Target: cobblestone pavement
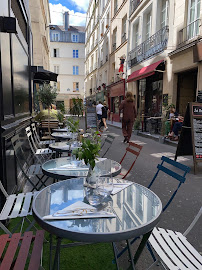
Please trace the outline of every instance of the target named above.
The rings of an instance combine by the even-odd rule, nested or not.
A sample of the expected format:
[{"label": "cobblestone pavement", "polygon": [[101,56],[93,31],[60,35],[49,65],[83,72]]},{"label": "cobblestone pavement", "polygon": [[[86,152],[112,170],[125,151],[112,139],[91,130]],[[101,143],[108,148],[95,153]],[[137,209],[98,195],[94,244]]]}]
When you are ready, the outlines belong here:
[{"label": "cobblestone pavement", "polygon": [[[193,167],[193,160],[192,156],[187,156],[185,157],[180,157],[176,160],[190,167],[192,171],[187,175],[186,182],[181,187],[172,203],[163,214],[159,224],[160,228],[161,227],[184,232],[198,212],[202,204],[202,165],[198,167],[197,174],[194,176]],[[162,155],[167,156],[170,158],[174,158],[176,147],[160,143],[150,139],[136,135],[132,135],[131,141],[133,141],[143,146],[141,153],[137,160],[133,169],[127,179],[131,181],[136,182],[142,185],[147,186],[157,169],[157,164],[160,163],[160,159]],[[117,161],[120,161],[127,145],[122,142],[123,140],[121,129],[113,126],[109,126],[108,130],[104,132],[102,136],[104,137],[108,134],[117,135],[112,146],[107,154],[107,157]],[[177,186],[176,180],[169,177],[163,177],[162,182],[160,181],[152,187],[152,190],[161,198],[162,202],[166,200],[167,195],[169,195],[172,189]],[[190,233],[187,238],[202,255],[202,235],[201,231],[202,217]],[[152,261],[146,247],[137,265],[137,270],[145,270],[152,262]],[[120,259],[121,265],[123,269],[127,269],[127,262],[128,260],[126,252],[124,256]],[[130,156],[123,165],[123,170],[128,168],[126,167],[130,162]],[[125,242],[118,245],[124,246]],[[135,251],[136,244],[134,244],[133,248]],[[158,270],[160,267],[156,267]]]}]

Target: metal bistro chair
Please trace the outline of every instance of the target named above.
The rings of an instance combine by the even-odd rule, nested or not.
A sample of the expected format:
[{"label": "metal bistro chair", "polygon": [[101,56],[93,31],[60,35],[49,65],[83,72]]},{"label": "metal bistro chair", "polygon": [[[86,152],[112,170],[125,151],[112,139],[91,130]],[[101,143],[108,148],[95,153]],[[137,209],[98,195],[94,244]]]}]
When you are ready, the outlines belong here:
[{"label": "metal bistro chair", "polygon": [[[194,226],[200,217],[202,213],[202,206],[198,213],[190,225],[187,229],[183,234],[179,232],[161,228],[154,228],[149,238],[149,249],[155,262],[147,269],[152,269],[159,261],[164,270],[165,269],[176,270],[184,270],[188,269],[193,270],[202,270],[202,257],[197,251],[187,240],[186,236],[191,230]],[[152,250],[151,251],[151,246],[156,251],[158,259],[156,259]]]},{"label": "metal bistro chair", "polygon": [[121,165],[129,152],[130,153],[134,155],[135,157],[134,161],[133,161],[131,166],[125,174],[122,174],[121,172],[120,176],[122,176],[122,179],[125,179],[126,177],[132,169],[141,151],[143,147],[143,146],[137,144],[133,142],[129,142],[129,146],[126,149],[126,151],[122,158],[120,162]]},{"label": "metal bistro chair", "polygon": [[[168,200],[165,204],[163,208],[163,212],[164,212],[173,200],[179,189],[186,179],[186,174],[190,172],[190,168],[189,167],[185,165],[170,159],[170,158],[163,156],[161,158],[162,161],[160,165],[159,163],[157,166],[157,171],[153,178],[148,186],[149,190],[154,183],[156,179],[160,178],[160,177],[156,177],[160,174],[158,173],[161,172],[177,180],[178,182],[178,184],[176,188],[170,196],[169,194],[169,198]],[[127,251],[130,247],[128,246],[132,244],[138,239],[136,238],[135,238],[120,252],[116,255],[118,259],[125,251]],[[139,254],[138,253],[136,258],[134,258],[134,263],[138,260],[139,256]],[[172,166],[172,170],[170,167],[168,166]],[[161,177],[162,180],[164,177]],[[175,171],[178,170],[178,172]],[[148,237],[146,240],[147,241]]]},{"label": "metal bistro chair", "polygon": [[[36,190],[40,190],[42,186],[46,187],[45,182],[50,178],[43,174],[41,168],[41,164],[29,164],[30,158],[26,158],[26,155],[22,147],[23,143],[24,142],[20,141],[19,135],[15,135],[11,140],[14,150],[17,161],[22,172],[27,181],[30,183],[33,188],[32,191],[35,189]],[[37,181],[38,182],[34,183],[33,179],[31,178],[36,177]],[[46,177],[44,180],[42,179],[45,177]],[[40,186],[37,185],[41,184],[40,185]]]},{"label": "metal bistro chair", "polygon": [[1,182],[0,180],[0,189],[5,197],[6,201],[4,205],[0,214],[0,227],[3,231],[11,236],[12,232],[8,230],[4,224],[1,222],[10,219],[20,217],[22,218],[22,222],[17,222],[19,223],[15,226],[14,231],[16,230],[16,229],[19,225],[21,223],[21,231],[23,227],[25,219],[29,224],[30,224],[27,230],[28,230],[32,227],[33,227],[35,222],[30,221],[28,217],[30,215],[32,215],[32,202],[35,195],[36,197],[37,191],[33,192],[14,194],[8,195]]},{"label": "metal bistro chair", "polygon": [[31,270],[44,269],[40,264],[40,260],[42,253],[43,244],[44,238],[44,230],[38,230],[34,236],[32,231],[25,232],[23,236],[19,233],[14,233],[10,239],[8,234],[0,235],[0,259],[1,261],[0,266],[0,270],[11,270],[9,269],[18,270],[26,269]]},{"label": "metal bistro chair", "polygon": [[38,162],[42,164],[43,163],[47,160],[51,158],[53,154],[55,154],[56,153],[48,148],[39,148],[37,147],[33,137],[32,134],[30,127],[28,127],[25,129],[27,136],[30,148],[32,152],[38,161]]},{"label": "metal bistro chair", "polygon": [[33,123],[31,124],[31,128],[34,140],[35,140],[37,146],[38,145],[40,148],[40,145],[45,146],[55,142],[55,140],[49,140],[41,141],[36,129],[36,125],[37,124]]},{"label": "metal bistro chair", "polygon": [[[101,147],[101,151],[102,149],[104,151],[104,155],[103,153],[102,156],[103,158],[109,150],[112,145],[113,142],[115,138],[115,136],[113,136],[109,134],[108,134],[104,141],[104,142]],[[109,144],[108,145],[106,149],[103,148],[105,144]]]}]

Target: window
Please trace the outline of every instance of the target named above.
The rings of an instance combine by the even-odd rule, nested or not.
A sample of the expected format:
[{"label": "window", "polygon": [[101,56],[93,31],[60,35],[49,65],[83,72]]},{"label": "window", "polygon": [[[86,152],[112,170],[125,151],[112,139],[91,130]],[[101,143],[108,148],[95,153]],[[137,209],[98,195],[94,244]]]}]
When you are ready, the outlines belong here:
[{"label": "window", "polygon": [[79,75],[79,67],[77,66],[73,66],[73,75]]},{"label": "window", "polygon": [[79,90],[79,82],[73,82],[73,92],[78,92]]},{"label": "window", "polygon": [[53,57],[59,57],[59,49],[53,49]]},{"label": "window", "polygon": [[192,38],[199,34],[200,15],[200,0],[189,0],[188,13],[188,21],[187,23],[188,27],[187,31],[188,39]]},{"label": "window", "polygon": [[162,4],[161,19],[161,28],[162,28],[168,25],[168,0],[162,0]]},{"label": "window", "polygon": [[78,58],[78,50],[73,50],[73,58]]},{"label": "window", "polygon": [[146,39],[148,39],[151,35],[151,12],[149,12],[146,16]]},{"label": "window", "polygon": [[59,34],[57,33],[52,33],[52,40],[55,41],[59,41]]},{"label": "window", "polygon": [[123,43],[126,39],[126,26],[127,16],[125,16],[122,20],[122,41]]},{"label": "window", "polygon": [[59,74],[59,67],[60,66],[56,65],[54,67],[54,73]]},{"label": "window", "polygon": [[72,37],[72,42],[78,42],[78,35],[77,34],[73,34]]},{"label": "window", "polygon": [[134,23],[133,30],[133,36],[134,38],[132,40],[133,44],[133,48],[136,48],[139,44],[139,22],[135,24]]}]

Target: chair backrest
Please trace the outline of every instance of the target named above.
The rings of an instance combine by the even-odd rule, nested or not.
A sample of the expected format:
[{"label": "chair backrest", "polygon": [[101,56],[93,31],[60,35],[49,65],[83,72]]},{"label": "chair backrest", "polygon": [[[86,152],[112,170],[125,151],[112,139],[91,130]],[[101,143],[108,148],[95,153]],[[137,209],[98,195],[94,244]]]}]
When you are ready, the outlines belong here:
[{"label": "chair backrest", "polygon": [[31,126],[33,136],[38,145],[40,144],[40,139],[36,129],[36,124],[34,123],[32,123]]},{"label": "chair backrest", "polygon": [[50,128],[51,129],[57,129],[59,125],[59,122],[56,120],[49,120],[51,121],[46,120],[42,120],[41,123],[41,128],[46,129],[48,129],[48,124]]},{"label": "chair backrest", "polygon": [[123,175],[122,179],[126,179],[125,178],[129,173],[133,167],[143,147],[143,146],[137,144],[133,142],[129,142],[129,146],[126,149],[126,151],[121,160],[120,163],[121,164],[124,160],[127,154],[130,153],[134,155],[135,157],[130,168],[129,169],[126,173],[127,174]]},{"label": "chair backrest", "polygon": [[[163,156],[161,158],[162,161],[160,165],[159,163],[157,166],[157,171],[149,185],[148,188],[151,188],[159,173],[161,171],[166,174],[179,181],[179,183],[176,189],[173,193],[170,198],[166,204],[163,209],[164,212],[174,198],[182,183],[184,183],[186,179],[186,175],[189,171],[190,173],[190,168],[187,166],[176,161],[170,159],[170,158]],[[169,168],[164,165],[172,166],[172,169]],[[174,171],[174,169],[179,171],[181,173]]]},{"label": "chair backrest", "polygon": [[104,150],[104,154],[101,156],[104,157],[109,150],[115,138],[115,136],[113,136],[109,134],[108,134],[104,141],[104,142],[101,147],[102,150],[103,148],[103,147],[105,144],[106,142],[108,144],[107,148]]},{"label": "chair backrest", "polygon": [[195,217],[191,224],[190,225],[187,229],[183,234],[185,236],[189,233],[197,222],[200,217],[202,214],[202,205],[198,213]]}]

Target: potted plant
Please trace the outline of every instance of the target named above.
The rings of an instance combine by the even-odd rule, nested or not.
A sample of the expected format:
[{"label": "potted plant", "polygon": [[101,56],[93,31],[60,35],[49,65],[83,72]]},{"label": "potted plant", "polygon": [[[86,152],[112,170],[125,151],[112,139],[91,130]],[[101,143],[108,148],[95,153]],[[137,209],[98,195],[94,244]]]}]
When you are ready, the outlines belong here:
[{"label": "potted plant", "polygon": [[99,152],[101,148],[101,140],[99,136],[99,132],[95,131],[97,132],[93,132],[90,137],[84,138],[82,139],[82,143],[81,148],[77,149],[74,150],[73,153],[76,157],[76,158],[80,160],[84,160],[85,164],[88,165],[89,165],[89,170],[88,175],[86,179],[86,182],[89,184],[95,182],[94,169],[96,161],[96,160],[99,156]]},{"label": "potted plant", "polygon": [[73,117],[69,117],[66,122],[68,128],[70,132],[75,133],[77,133],[79,128],[79,119],[77,120],[73,119]]},{"label": "potted plant", "polygon": [[48,128],[49,138],[50,136],[50,111],[52,103],[54,102],[57,96],[57,89],[52,87],[49,83],[44,83],[39,89],[37,92],[37,95],[38,99],[43,105],[47,110],[48,108]]},{"label": "potted plant", "polygon": [[134,123],[134,134],[137,135],[138,135],[138,133],[140,129],[140,124],[141,122],[139,117],[137,117]]},{"label": "potted plant", "polygon": [[79,98],[75,99],[74,97],[72,100],[73,101],[73,105],[70,110],[70,113],[73,115],[77,115],[79,119],[80,114],[81,115],[83,116],[83,109],[84,111],[83,104],[83,100]]}]

